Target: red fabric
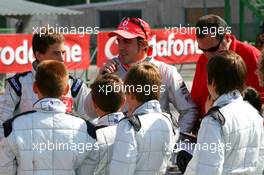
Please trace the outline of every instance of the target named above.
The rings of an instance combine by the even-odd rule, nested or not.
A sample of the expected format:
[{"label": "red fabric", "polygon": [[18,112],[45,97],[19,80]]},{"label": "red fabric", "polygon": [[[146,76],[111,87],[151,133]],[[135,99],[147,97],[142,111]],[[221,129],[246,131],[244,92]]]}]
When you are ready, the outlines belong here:
[{"label": "red fabric", "polygon": [[[131,39],[133,38],[140,37],[149,41],[151,40],[150,33],[150,27],[148,23],[143,20],[139,18],[127,18],[127,19],[121,22],[118,27],[118,30],[112,31],[114,32],[109,33],[109,37],[116,36],[114,35],[119,35],[127,39]],[[141,27],[141,26],[144,28],[145,32],[143,30]],[[146,35],[145,33],[146,31]],[[136,22],[133,22],[134,21]]]},{"label": "red fabric", "polygon": [[[230,50],[235,52],[241,56],[247,66],[248,75],[246,84],[256,89],[260,94],[262,102],[264,102],[264,88],[259,86],[259,82],[256,74],[255,73],[257,66],[257,61],[258,59],[260,54],[259,50],[255,48],[255,47],[245,43],[236,40],[235,36],[231,35],[230,38],[232,40],[231,45],[229,49]],[[207,57],[203,54],[199,57],[196,67],[196,70],[194,78],[192,87],[191,94],[193,100],[199,108],[200,110],[200,118],[204,117],[205,111],[205,103],[208,95],[207,82],[207,77],[206,66],[208,61]]]}]

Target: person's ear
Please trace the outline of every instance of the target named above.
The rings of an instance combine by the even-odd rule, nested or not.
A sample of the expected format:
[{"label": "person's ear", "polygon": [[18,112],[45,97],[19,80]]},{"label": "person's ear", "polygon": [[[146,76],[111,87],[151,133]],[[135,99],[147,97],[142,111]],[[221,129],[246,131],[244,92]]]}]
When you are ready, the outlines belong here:
[{"label": "person's ear", "polygon": [[35,56],[38,61],[42,61],[44,59],[43,56],[44,58],[43,54],[37,51],[35,52]]},{"label": "person's ear", "polygon": [[94,102],[92,99],[92,104],[95,109],[99,108],[98,107]]},{"label": "person's ear", "polygon": [[68,93],[70,88],[68,82],[67,85],[63,94],[63,95],[67,95],[67,93]]},{"label": "person's ear", "polygon": [[121,103],[119,110],[123,108],[126,102],[126,96]]},{"label": "person's ear", "polygon": [[38,88],[36,84],[36,82],[34,82],[32,88],[33,88],[33,92],[36,94],[38,94]]}]

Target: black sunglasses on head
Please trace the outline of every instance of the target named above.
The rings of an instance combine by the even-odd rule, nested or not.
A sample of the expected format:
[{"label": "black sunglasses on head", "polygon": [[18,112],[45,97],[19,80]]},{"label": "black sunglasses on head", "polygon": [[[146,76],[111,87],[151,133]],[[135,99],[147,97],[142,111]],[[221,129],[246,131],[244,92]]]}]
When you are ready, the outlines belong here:
[{"label": "black sunglasses on head", "polygon": [[140,19],[139,18],[135,18],[125,17],[120,21],[122,22],[126,20],[127,20],[139,26],[144,33],[146,38],[147,40],[148,38],[147,34],[142,24]]},{"label": "black sunglasses on head", "polygon": [[203,49],[198,46],[198,48],[204,52],[215,52],[219,49],[220,45],[224,38],[224,37],[225,36],[221,37],[219,43],[217,45],[207,49]]}]

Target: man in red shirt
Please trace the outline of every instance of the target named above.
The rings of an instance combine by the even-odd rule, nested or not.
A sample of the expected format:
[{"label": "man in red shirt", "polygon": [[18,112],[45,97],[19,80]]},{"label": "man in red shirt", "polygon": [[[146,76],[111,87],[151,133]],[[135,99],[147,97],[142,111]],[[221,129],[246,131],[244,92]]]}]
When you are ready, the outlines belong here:
[{"label": "man in red shirt", "polygon": [[229,50],[233,51],[241,56],[247,66],[248,75],[246,84],[256,89],[260,94],[262,102],[264,101],[264,88],[259,86],[259,82],[256,74],[255,73],[257,67],[257,63],[260,53],[256,48],[248,44],[236,40],[235,36],[230,34],[230,27],[228,27],[225,21],[221,17],[214,15],[207,15],[200,18],[196,25],[196,36],[199,48],[204,52],[199,58],[196,66],[196,70],[193,82],[191,93],[193,100],[200,109],[200,120],[206,112],[205,109],[205,105],[208,95],[207,82],[206,67],[208,60],[222,50]]}]

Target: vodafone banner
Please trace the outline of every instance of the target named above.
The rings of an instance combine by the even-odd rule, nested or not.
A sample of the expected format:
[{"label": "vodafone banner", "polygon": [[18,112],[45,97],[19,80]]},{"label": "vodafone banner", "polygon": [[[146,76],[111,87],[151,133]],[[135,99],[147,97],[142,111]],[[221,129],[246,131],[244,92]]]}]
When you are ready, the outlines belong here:
[{"label": "vodafone banner", "polygon": [[[152,30],[152,38],[149,44],[153,47],[153,51],[152,56],[156,59],[165,62],[169,64],[178,64],[196,62],[199,56],[202,52],[198,47],[195,35],[195,28],[182,28],[179,30],[168,30],[162,29]],[[118,54],[117,43],[115,37],[109,38],[108,36],[108,32],[100,32],[97,39],[98,47],[97,62],[97,66],[101,67],[107,60],[117,56]]]},{"label": "vodafone banner", "polygon": [[[14,73],[23,72],[31,70],[31,64],[34,60],[31,43],[32,41],[32,34],[13,34],[9,35],[0,35],[0,73]],[[90,45],[90,35],[85,35],[79,38],[79,35],[70,34],[65,36],[66,46],[66,50],[65,63],[69,70],[73,70],[77,69],[84,70],[88,68],[90,61],[90,53],[89,49]]]}]

